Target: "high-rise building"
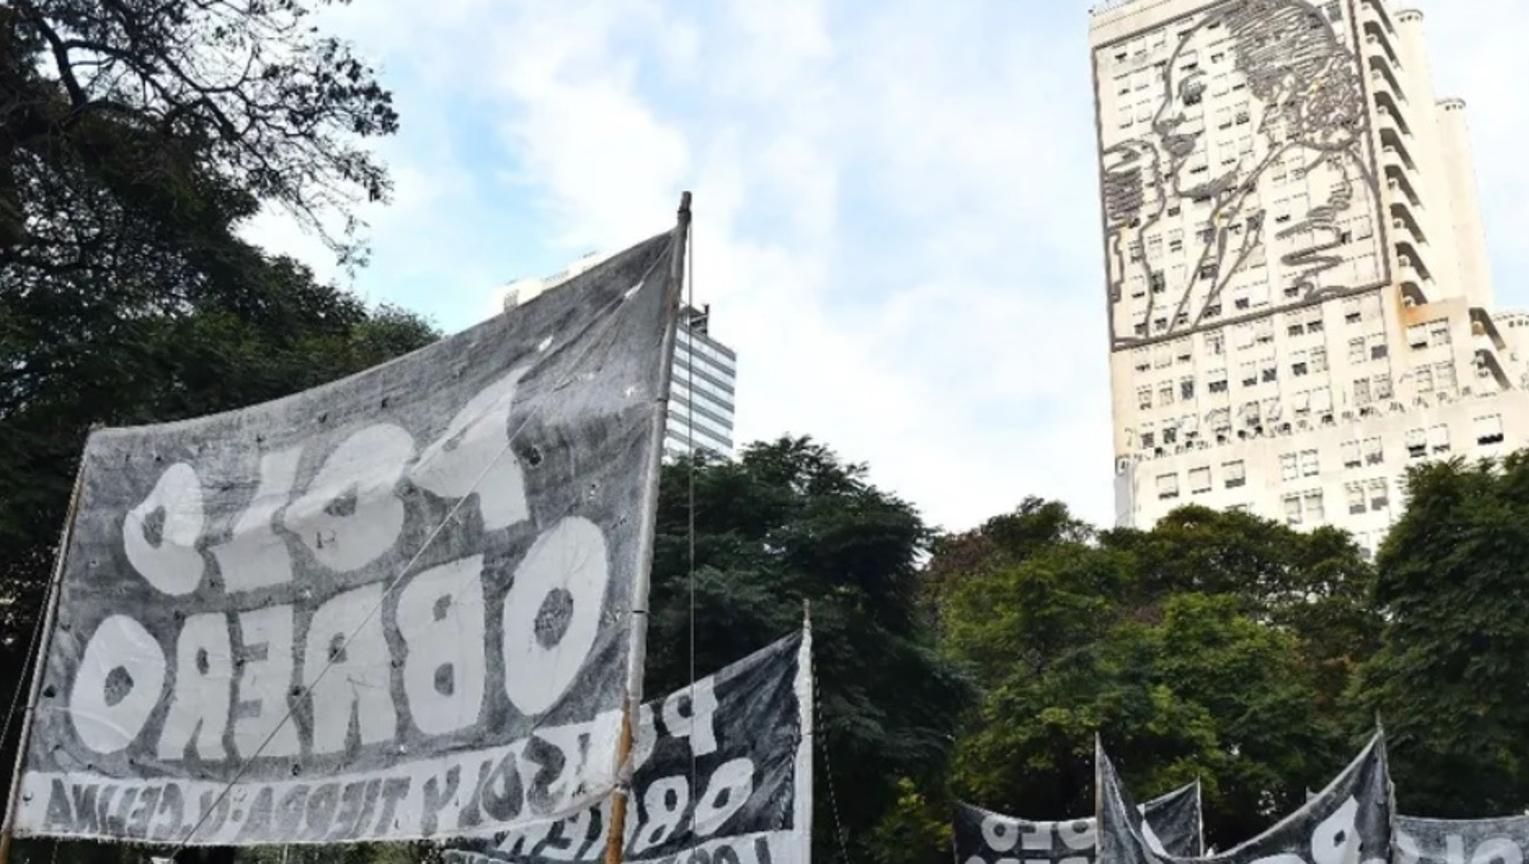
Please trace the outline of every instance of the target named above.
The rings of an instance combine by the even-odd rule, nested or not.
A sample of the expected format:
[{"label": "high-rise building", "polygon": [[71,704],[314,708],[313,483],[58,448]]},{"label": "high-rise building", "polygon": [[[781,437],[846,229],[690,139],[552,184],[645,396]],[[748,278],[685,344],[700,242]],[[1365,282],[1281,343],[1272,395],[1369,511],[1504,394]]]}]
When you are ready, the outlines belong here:
[{"label": "high-rise building", "polygon": [[734,407],[737,356],[734,351],[712,337],[709,332],[710,305],[698,310],[687,306],[682,309],[675,350],[665,443],[666,453],[672,457],[689,454],[692,444],[697,452],[703,450],[725,457],[731,457],[733,449]]},{"label": "high-rise building", "polygon": [[1183,503],[1242,509],[1304,527],[1335,524],[1373,547],[1401,510],[1405,469],[1425,459],[1500,456],[1529,440],[1524,317],[1515,315],[1511,329],[1495,309],[1463,102],[1434,95],[1419,12],[1395,9],[1387,0],[1113,0],[1091,11],[1111,358],[1118,522],[1144,528]]}]

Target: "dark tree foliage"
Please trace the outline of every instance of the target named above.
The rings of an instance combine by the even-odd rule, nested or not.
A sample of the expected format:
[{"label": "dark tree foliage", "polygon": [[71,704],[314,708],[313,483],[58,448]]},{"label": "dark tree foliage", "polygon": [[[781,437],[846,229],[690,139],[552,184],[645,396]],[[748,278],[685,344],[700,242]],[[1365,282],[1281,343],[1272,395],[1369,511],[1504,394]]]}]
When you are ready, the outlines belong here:
[{"label": "dark tree foliage", "polygon": [[[840,859],[828,779],[830,770],[853,861],[876,851],[871,838],[898,798],[903,777],[934,784],[943,773],[957,715],[969,694],[965,683],[934,649],[932,636],[917,609],[919,557],[931,535],[912,506],[868,483],[863,466],[846,463],[825,447],[808,439],[784,438],[747,447],[738,462],[695,461],[695,672],[705,676],[801,626],[804,600],[811,603],[819,691],[815,853],[823,861]],[[646,689],[651,697],[683,687],[690,679],[689,461],[664,469],[653,577]]]},{"label": "dark tree foliage", "polygon": [[[1057,504],[1032,500],[970,533],[940,541],[929,567],[944,648],[974,671],[983,698],[965,723],[950,779],[949,793],[988,807],[1034,818],[1069,818],[1093,812],[1092,740],[1099,731],[1140,798],[1195,780],[1203,780],[1209,838],[1223,846],[1248,838],[1300,803],[1306,787],[1319,788],[1350,756],[1353,730],[1340,699],[1353,667],[1367,657],[1380,624],[1366,604],[1373,571],[1347,536],[1328,530],[1305,535],[1252,516],[1188,507],[1171,514],[1151,531],[1117,530],[1096,533]],[[929,790],[924,802],[941,802],[941,790]]]},{"label": "dark tree foliage", "polygon": [[[414,315],[392,308],[371,310],[290,260],[270,258],[238,237],[238,226],[265,205],[282,209],[322,235],[338,255],[358,261],[350,204],[388,194],[386,172],[357,142],[397,128],[390,96],[345,46],[314,31],[303,0],[9,0],[0,4],[0,693],[16,692],[63,522],[79,452],[90,426],[155,422],[205,414],[275,398],[373,365],[435,339],[433,328]],[[0,763],[11,766],[15,728],[0,748]]]},{"label": "dark tree foliage", "polygon": [[1385,723],[1400,807],[1416,815],[1473,818],[1522,812],[1529,800],[1529,573],[1529,453],[1520,452],[1498,464],[1441,463],[1413,469],[1408,478],[1408,508],[1380,549],[1376,600],[1387,619],[1380,650],[1362,670],[1353,693],[1362,714],[1377,710]]}]

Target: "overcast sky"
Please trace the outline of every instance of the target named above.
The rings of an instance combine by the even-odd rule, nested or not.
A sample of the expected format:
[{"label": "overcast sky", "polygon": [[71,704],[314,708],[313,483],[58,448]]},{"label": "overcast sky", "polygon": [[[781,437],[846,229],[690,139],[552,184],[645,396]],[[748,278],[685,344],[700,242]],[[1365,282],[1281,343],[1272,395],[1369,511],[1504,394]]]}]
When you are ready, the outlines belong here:
[{"label": "overcast sky", "polygon": [[[356,0],[324,22],[376,61],[402,115],[402,132],[379,147],[398,184],[393,204],[370,213],[373,262],[353,279],[335,272],[329,255],[278,217],[262,218],[249,232],[259,243],[297,256],[371,300],[393,302],[426,314],[449,333],[494,314],[505,282],[553,273],[590,250],[614,251],[670,226],[681,189],[696,192],[693,246],[697,300],[713,303],[713,334],[740,352],[738,419],[740,440],[809,433],[872,469],[873,479],[917,504],[933,522],[950,529],[968,528],[1033,494],[1061,499],[1095,523],[1113,521],[1108,373],[1087,33],[1089,3],[1078,0],[716,0],[706,3],[650,0]],[[1438,92],[1468,99],[1500,305],[1528,307],[1529,172],[1522,157],[1529,119],[1521,94],[1529,63],[1520,43],[1529,23],[1524,0],[1423,0]]]}]

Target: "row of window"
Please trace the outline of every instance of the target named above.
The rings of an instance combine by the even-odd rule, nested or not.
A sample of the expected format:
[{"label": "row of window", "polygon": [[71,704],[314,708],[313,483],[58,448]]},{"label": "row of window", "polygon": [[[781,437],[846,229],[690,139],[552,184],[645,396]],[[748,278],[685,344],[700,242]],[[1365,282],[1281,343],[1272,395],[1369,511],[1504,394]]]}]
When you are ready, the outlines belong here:
[{"label": "row of window", "polygon": [[701,338],[691,339],[689,334],[682,328],[677,331],[678,344],[682,353],[694,353],[698,354],[713,365],[725,370],[729,376],[735,372],[736,366],[735,360],[726,353],[706,340]]},{"label": "row of window", "polygon": [[1448,319],[1442,318],[1420,324],[1412,325],[1407,328],[1406,334],[1409,347],[1413,350],[1421,350],[1433,347],[1450,346],[1452,342]]},{"label": "row of window", "polygon": [[[1410,459],[1449,455],[1452,449],[1449,426],[1440,424],[1432,427],[1409,430],[1406,436],[1406,448]],[[1372,468],[1385,464],[1384,444],[1379,436],[1344,441],[1339,447],[1344,470]],[[1315,447],[1281,454],[1279,458],[1281,481],[1288,483],[1319,476],[1321,472],[1320,452]],[[1505,438],[1500,414],[1475,418],[1474,431],[1476,442],[1480,447],[1501,444]],[[1389,503],[1385,480],[1347,483],[1346,489],[1369,490],[1369,509],[1380,510]],[[1201,466],[1188,471],[1188,487],[1191,494],[1209,493],[1214,487],[1211,466]],[[1245,461],[1239,460],[1221,463],[1224,488],[1231,489],[1246,486]],[[1180,495],[1179,473],[1173,472],[1157,474],[1157,493],[1160,500],[1177,499]],[[1287,496],[1285,500],[1299,499],[1307,503],[1314,494],[1320,507],[1320,490]],[[1367,512],[1355,509],[1356,498],[1351,490],[1349,500],[1350,513]],[[1164,429],[1166,444],[1169,430]]]},{"label": "row of window", "polygon": [[[1204,494],[1212,491],[1214,484],[1210,465],[1191,469],[1188,473],[1188,486],[1190,494]],[[1222,464],[1222,481],[1226,489],[1234,489],[1244,487],[1246,483],[1245,461],[1239,460]],[[1180,497],[1179,473],[1175,472],[1158,475],[1156,482],[1156,490],[1159,500],[1171,500]]]}]

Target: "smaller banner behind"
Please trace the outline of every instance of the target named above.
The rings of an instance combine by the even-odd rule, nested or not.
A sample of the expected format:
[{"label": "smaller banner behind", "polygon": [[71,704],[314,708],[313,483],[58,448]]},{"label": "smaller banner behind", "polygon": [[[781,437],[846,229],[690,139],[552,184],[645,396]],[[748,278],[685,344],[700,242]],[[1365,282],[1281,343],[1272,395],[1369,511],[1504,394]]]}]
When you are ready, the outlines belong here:
[{"label": "smaller banner behind", "polygon": [[[953,825],[953,842],[956,864],[1019,864],[1022,858],[1024,864],[1093,864],[1096,852],[1096,820],[1092,818],[1055,821],[1032,821],[1004,815],[958,802]],[[1194,856],[1203,853],[1199,785],[1195,782],[1142,805],[1143,835],[1173,856]]]},{"label": "smaller banner behind", "polygon": [[1522,864],[1529,850],[1529,817],[1524,816],[1474,820],[1445,820],[1399,816],[1397,820],[1396,864]]},{"label": "smaller banner behind", "polygon": [[1099,803],[1099,859],[1102,864],[1157,864],[1161,862],[1202,862],[1206,864],[1389,864],[1392,852],[1391,829],[1394,813],[1391,788],[1382,735],[1377,734],[1357,757],[1328,787],[1266,832],[1221,854],[1192,858],[1167,855],[1155,849],[1141,831],[1138,820],[1130,816],[1137,811],[1101,746],[1097,756]]},{"label": "smaller banner behind", "polygon": [[[789,637],[684,689],[642,707],[633,754],[634,774],[626,824],[623,862],[659,861],[689,864],[809,864],[811,839],[811,698],[810,633]],[[504,832],[493,839],[473,840],[446,852],[450,864],[559,864],[603,861],[607,844],[611,805],[608,797],[598,805],[565,820]]]}]

